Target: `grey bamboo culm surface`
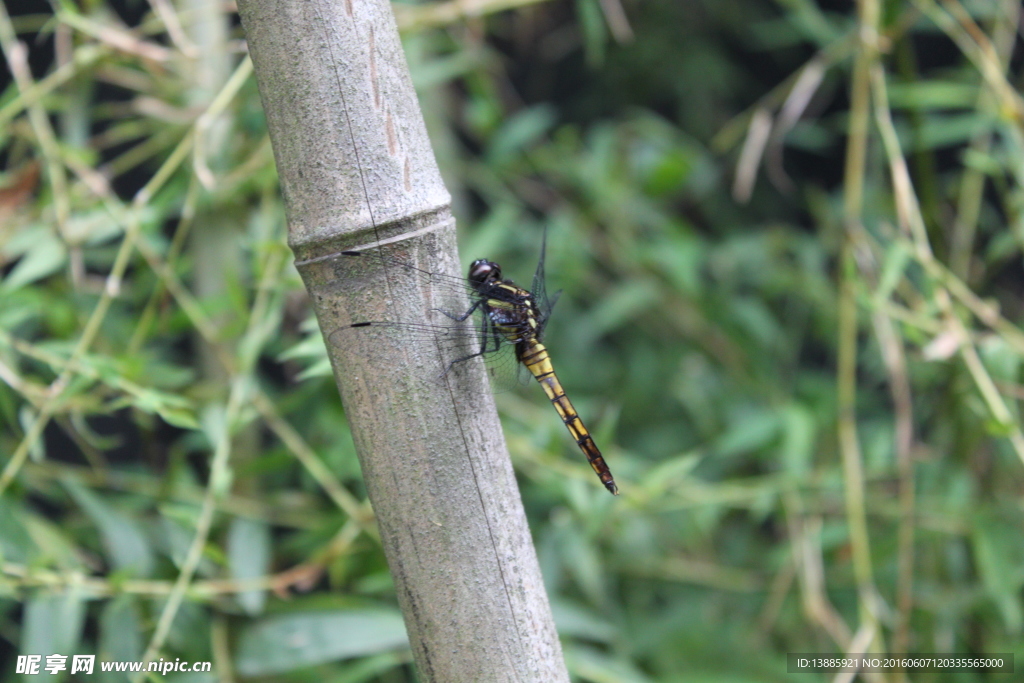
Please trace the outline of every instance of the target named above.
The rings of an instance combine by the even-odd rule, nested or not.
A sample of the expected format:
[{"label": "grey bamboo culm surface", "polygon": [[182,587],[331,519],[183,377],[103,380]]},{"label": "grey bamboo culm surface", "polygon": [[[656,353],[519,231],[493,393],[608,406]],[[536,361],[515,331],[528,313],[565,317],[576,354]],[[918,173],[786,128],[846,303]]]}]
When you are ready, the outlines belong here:
[{"label": "grey bamboo culm surface", "polygon": [[360,320],[404,319],[433,307],[439,294],[422,283],[385,281],[385,273],[339,256],[341,250],[371,246],[416,262],[422,268],[457,275],[459,270],[450,198],[440,178],[389,4],[384,0],[238,0],[266,116],[288,214],[289,240],[324,334],[405,621],[420,680],[438,683],[565,682],[569,680],[496,410],[481,365],[475,364],[438,383],[438,357],[429,348],[373,343],[354,335],[332,333]]}]

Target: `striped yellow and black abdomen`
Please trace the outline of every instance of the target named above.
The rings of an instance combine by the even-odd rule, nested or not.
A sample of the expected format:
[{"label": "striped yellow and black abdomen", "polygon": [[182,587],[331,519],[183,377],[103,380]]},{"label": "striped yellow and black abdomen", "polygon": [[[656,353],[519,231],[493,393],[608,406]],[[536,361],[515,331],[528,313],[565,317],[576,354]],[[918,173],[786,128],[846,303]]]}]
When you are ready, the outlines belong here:
[{"label": "striped yellow and black abdomen", "polygon": [[546,394],[601,481],[612,494],[618,495],[618,489],[613,477],[603,457],[586,427],[583,423],[571,402],[566,395],[555,373],[546,347],[534,338],[521,341],[520,359],[541,385]]}]

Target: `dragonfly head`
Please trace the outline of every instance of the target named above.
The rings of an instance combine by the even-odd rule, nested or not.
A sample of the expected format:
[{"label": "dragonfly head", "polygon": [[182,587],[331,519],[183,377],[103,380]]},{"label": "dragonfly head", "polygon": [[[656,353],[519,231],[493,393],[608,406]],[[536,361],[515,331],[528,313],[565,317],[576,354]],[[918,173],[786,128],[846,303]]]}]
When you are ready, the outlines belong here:
[{"label": "dragonfly head", "polygon": [[485,259],[478,259],[471,264],[469,271],[468,278],[469,282],[476,290],[480,291],[501,280],[501,270],[498,264]]}]

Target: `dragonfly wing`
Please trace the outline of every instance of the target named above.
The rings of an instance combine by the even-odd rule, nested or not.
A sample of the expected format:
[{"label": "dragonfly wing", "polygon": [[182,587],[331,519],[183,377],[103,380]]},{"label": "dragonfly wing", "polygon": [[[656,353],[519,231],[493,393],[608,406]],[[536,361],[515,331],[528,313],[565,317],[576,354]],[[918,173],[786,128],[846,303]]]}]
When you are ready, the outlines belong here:
[{"label": "dragonfly wing", "polygon": [[543,304],[538,304],[538,310],[539,314],[537,334],[538,338],[542,337],[543,333],[554,307],[561,295],[563,290],[559,290],[551,296],[549,301],[545,295]]},{"label": "dragonfly wing", "polygon": [[537,267],[533,279],[531,293],[538,312],[538,337],[542,334],[554,306],[561,294],[561,289],[549,299],[546,290],[546,280],[545,269],[547,229],[545,225],[543,232],[541,249]]},{"label": "dragonfly wing", "polygon": [[490,381],[492,391],[496,393],[507,391],[529,381],[529,372],[520,377],[520,364],[515,352],[515,345],[481,322],[481,316],[475,315],[465,321],[442,325],[376,321],[361,322],[336,330],[329,335],[331,345],[342,345],[355,340],[364,343],[406,346],[417,353],[428,354],[437,358],[435,378],[442,382],[451,372],[457,372],[462,363],[483,362]]},{"label": "dragonfly wing", "polygon": [[465,278],[457,274],[450,274],[430,271],[419,267],[413,262],[383,253],[379,248],[361,251],[342,251],[339,257],[363,264],[369,270],[385,273],[388,278],[410,279],[420,282],[426,287],[444,292],[449,292],[472,299],[476,294]]},{"label": "dragonfly wing", "polygon": [[545,265],[547,229],[545,225],[543,231],[541,249],[536,270],[533,279],[531,292],[534,296],[539,307],[547,304],[546,289]]}]

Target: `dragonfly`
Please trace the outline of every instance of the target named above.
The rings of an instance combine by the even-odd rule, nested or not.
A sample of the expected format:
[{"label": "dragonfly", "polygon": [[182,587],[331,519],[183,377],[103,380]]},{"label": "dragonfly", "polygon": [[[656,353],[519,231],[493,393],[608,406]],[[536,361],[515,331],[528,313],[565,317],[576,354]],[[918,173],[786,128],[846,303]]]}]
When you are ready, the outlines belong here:
[{"label": "dragonfly", "polygon": [[620,492],[603,456],[558,379],[548,350],[541,340],[559,292],[547,298],[544,267],[546,246],[546,233],[531,288],[526,289],[503,277],[500,265],[487,259],[477,259],[471,263],[466,279],[424,270],[400,259],[386,256],[376,249],[340,252],[342,257],[364,260],[388,273],[419,279],[435,290],[448,290],[461,299],[464,294],[472,304],[461,314],[434,308],[443,318],[442,325],[425,322],[368,321],[354,323],[331,334],[331,343],[338,343],[342,334],[378,334],[404,342],[431,344],[450,359],[440,377],[446,377],[454,368],[475,358],[483,358],[499,391],[515,384],[519,368],[525,368],[541,386],[562,421],[606,489],[615,496]]}]

